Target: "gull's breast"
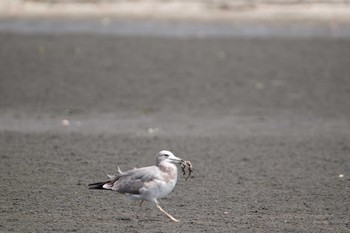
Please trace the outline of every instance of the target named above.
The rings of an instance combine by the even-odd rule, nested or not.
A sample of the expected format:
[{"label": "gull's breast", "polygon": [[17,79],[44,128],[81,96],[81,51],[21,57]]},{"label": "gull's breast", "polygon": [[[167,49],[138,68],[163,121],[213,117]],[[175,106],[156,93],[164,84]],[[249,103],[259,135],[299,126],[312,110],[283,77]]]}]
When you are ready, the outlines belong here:
[{"label": "gull's breast", "polygon": [[177,178],[177,168],[174,164],[168,163],[164,163],[166,164],[161,164],[158,166],[159,168],[161,179],[165,181],[166,183],[174,181],[176,184]]},{"label": "gull's breast", "polygon": [[145,196],[151,196],[157,198],[162,198],[168,195],[174,188],[176,184],[177,180],[177,169],[175,165],[171,164],[169,164],[164,165],[159,165],[159,173],[158,178],[144,184],[144,186],[141,191],[142,192],[143,192]]}]

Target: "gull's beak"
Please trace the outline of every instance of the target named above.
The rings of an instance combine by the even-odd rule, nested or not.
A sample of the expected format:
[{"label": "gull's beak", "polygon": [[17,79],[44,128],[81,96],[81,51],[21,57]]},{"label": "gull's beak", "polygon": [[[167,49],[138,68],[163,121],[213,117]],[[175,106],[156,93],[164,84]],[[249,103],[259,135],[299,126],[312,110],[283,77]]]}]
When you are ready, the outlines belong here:
[{"label": "gull's beak", "polygon": [[183,159],[182,161],[182,159],[175,156],[174,156],[170,158],[172,161],[173,162],[180,163],[184,161]]}]

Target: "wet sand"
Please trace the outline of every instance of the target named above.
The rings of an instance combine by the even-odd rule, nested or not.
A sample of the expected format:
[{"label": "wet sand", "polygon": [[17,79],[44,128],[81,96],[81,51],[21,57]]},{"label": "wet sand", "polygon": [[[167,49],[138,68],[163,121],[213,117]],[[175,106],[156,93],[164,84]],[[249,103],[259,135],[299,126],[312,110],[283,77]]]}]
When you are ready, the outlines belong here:
[{"label": "wet sand", "polygon": [[[225,232],[349,232],[350,152],[350,78],[350,41],[345,39],[317,38],[284,39],[280,38],[173,38],[83,34],[32,35],[1,32],[0,37],[0,154],[1,158],[0,231],[5,232]],[[196,169],[192,177],[187,181],[180,179],[174,191],[160,202],[163,208],[182,222],[173,224],[151,204],[146,204],[141,211],[138,205],[115,193],[87,189],[88,183],[105,179],[107,174],[115,173],[118,165],[124,170],[153,164],[155,154],[162,149],[171,150],[178,156],[191,161]]]}]

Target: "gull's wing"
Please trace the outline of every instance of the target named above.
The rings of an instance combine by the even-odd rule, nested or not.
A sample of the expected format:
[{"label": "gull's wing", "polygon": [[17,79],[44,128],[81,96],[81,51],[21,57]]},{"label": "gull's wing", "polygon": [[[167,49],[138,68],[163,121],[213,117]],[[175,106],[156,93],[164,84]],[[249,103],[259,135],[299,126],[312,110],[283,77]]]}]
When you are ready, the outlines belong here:
[{"label": "gull's wing", "polygon": [[159,179],[160,174],[159,169],[157,166],[149,166],[151,167],[147,167],[130,170],[117,175],[112,180],[105,184],[104,184],[103,188],[107,189],[111,189],[120,193],[137,194],[141,193],[139,191],[144,185],[144,184],[152,181],[156,179]]}]

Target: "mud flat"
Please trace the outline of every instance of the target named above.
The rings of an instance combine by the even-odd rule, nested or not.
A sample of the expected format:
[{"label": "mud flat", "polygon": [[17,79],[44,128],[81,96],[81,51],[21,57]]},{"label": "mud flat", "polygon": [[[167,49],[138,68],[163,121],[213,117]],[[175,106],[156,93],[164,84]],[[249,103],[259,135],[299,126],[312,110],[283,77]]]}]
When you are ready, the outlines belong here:
[{"label": "mud flat", "polygon": [[[350,107],[350,68],[348,64],[350,55],[350,42],[346,39],[324,38],[205,38],[175,38],[156,36],[109,35],[89,33],[30,34],[1,31],[0,36],[0,153],[1,161],[0,232],[139,232],[346,232],[350,231],[349,220],[350,164]],[[122,196],[111,192],[98,192],[87,189],[87,185],[117,171],[117,166],[124,170],[153,164],[155,154],[162,149],[168,149],[184,159],[191,160],[196,170],[187,182],[180,178],[174,192],[160,202],[165,210],[182,221],[178,224],[171,223],[150,203],[142,209]]]}]

